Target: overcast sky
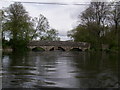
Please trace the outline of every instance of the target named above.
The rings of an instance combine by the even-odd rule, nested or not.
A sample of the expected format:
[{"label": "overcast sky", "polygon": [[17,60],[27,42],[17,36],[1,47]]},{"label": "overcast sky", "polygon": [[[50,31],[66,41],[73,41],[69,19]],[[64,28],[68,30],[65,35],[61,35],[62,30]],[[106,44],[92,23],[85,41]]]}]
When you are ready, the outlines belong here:
[{"label": "overcast sky", "polygon": [[61,40],[66,41],[64,40],[69,40],[69,38],[67,36],[67,31],[68,31],[74,28],[77,24],[78,19],[78,15],[87,7],[89,6],[87,5],[73,5],[71,4],[78,3],[76,4],[81,3],[87,3],[87,4],[91,1],[89,0],[0,0],[0,9],[4,7],[8,7],[11,3],[14,3],[11,1],[22,2],[37,2],[54,3],[65,3],[70,5],[57,5],[43,4],[23,3],[23,5],[29,13],[30,16],[34,17],[38,17],[40,15],[38,14],[43,14],[48,20],[51,27],[52,28],[54,28],[58,30],[59,34],[59,35],[61,38]]}]

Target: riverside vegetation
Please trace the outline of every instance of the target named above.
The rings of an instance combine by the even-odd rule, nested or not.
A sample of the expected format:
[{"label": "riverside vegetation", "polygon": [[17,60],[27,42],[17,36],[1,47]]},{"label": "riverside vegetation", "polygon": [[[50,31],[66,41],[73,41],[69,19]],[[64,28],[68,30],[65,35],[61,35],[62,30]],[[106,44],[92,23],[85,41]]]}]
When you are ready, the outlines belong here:
[{"label": "riverside vegetation", "polygon": [[39,17],[35,17],[35,18],[30,17],[28,13],[25,9],[21,3],[15,2],[15,3],[10,5],[8,8],[4,8],[2,11],[1,9],[2,13],[2,17],[1,15],[2,21],[2,41],[3,49],[7,48],[11,48],[14,50],[12,51],[25,50],[27,47],[28,42],[32,41],[33,40],[44,40],[57,41],[61,39],[58,36],[58,31],[52,28],[51,29],[48,21],[46,17],[41,14],[40,13]]},{"label": "riverside vegetation", "polygon": [[111,3],[103,2],[91,2],[91,3],[87,9],[80,14],[78,18],[80,23],[77,24],[79,25],[72,30],[68,32],[68,36],[72,38],[73,38],[74,41],[89,42],[91,45],[91,49],[94,50],[100,50],[102,45],[102,44],[107,45],[110,47],[106,50],[109,51],[116,51],[120,50],[119,40],[120,30],[120,2],[109,2]]}]

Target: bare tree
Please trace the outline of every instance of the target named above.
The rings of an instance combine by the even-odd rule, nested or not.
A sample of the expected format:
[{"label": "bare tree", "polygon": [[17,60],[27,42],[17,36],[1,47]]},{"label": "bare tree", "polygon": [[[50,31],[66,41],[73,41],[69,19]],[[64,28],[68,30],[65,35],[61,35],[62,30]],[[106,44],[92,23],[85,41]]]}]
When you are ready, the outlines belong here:
[{"label": "bare tree", "polygon": [[41,13],[38,18],[36,16],[33,20],[34,28],[34,32],[32,38],[32,40],[38,38],[38,37],[41,38],[42,33],[44,33],[48,28],[49,30],[49,24],[47,19],[48,18],[44,17]]},{"label": "bare tree", "polygon": [[110,17],[113,25],[114,25],[116,30],[117,30],[119,25],[120,25],[120,2],[114,2],[112,8]]},{"label": "bare tree", "polygon": [[108,23],[108,16],[110,13],[110,8],[111,8],[109,4],[110,3],[104,2],[91,2],[90,6],[84,11],[80,17],[82,21],[82,24],[87,25],[89,27],[91,27],[92,24],[96,24],[99,28],[98,30],[98,34],[100,37],[102,32],[103,34],[105,27],[106,25],[107,27]]},{"label": "bare tree", "polygon": [[104,25],[105,24],[105,20],[107,16],[110,12],[109,13],[110,8],[109,3],[105,2],[91,2],[90,6],[88,6],[90,7],[86,9],[81,16],[82,21],[87,23],[94,22],[95,22],[99,25]]}]

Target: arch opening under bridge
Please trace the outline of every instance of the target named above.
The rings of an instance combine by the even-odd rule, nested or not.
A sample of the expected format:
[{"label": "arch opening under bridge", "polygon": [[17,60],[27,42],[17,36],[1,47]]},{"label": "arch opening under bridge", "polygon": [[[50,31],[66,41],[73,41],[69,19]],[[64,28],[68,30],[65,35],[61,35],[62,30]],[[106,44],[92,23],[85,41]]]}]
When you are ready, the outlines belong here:
[{"label": "arch opening under bridge", "polygon": [[31,49],[33,50],[31,51],[45,51],[45,49],[41,47],[36,47]]},{"label": "arch opening under bridge", "polygon": [[82,49],[78,48],[73,48],[69,51],[82,51]]}]

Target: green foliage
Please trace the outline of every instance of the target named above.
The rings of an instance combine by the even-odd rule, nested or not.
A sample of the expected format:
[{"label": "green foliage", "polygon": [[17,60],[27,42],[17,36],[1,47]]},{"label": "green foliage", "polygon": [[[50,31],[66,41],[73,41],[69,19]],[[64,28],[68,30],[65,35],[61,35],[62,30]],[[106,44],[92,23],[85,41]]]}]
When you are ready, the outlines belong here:
[{"label": "green foliage", "polygon": [[36,16],[32,21],[34,29],[32,36],[32,40],[36,40],[37,38],[41,39],[43,33],[45,33],[49,28],[49,23],[46,17],[44,17],[41,13],[38,18]]},{"label": "green foliage", "polygon": [[13,49],[13,50],[17,50],[21,48],[25,48],[27,44],[27,43],[30,39],[30,33],[32,29],[31,30],[32,24],[30,21],[30,18],[28,14],[24,8],[21,3],[15,3],[13,4],[12,4],[8,7],[6,11],[6,15],[5,18],[6,16],[3,26],[3,34],[6,30],[7,33],[10,32],[10,37],[9,37],[11,45]]},{"label": "green foliage", "polygon": [[[29,16],[27,11],[25,9],[21,3],[15,2],[15,3],[10,5],[9,7],[4,10],[4,11],[5,14],[3,16],[5,16],[4,19],[4,21],[1,16],[0,19],[1,20],[3,20],[2,27],[1,28],[3,29],[2,32],[3,46],[4,48],[10,46],[14,51],[21,50],[25,50],[27,47],[28,42],[32,41],[33,40],[39,40],[37,39],[44,40],[48,40],[52,41],[59,40],[58,36],[57,38],[58,32],[54,29],[48,30],[49,28],[49,23],[46,17],[44,17],[41,13],[38,18],[36,17],[33,19]],[[0,24],[1,26],[1,22]]]},{"label": "green foliage", "polygon": [[[82,26],[78,26],[76,29],[72,30],[71,35],[70,32],[68,36],[72,36],[73,37],[75,41],[79,41],[88,42],[88,39],[87,38],[89,37],[89,33],[88,33],[86,28]],[[74,33],[73,34],[73,32],[74,32]]]},{"label": "green foliage", "polygon": [[47,30],[44,36],[41,37],[41,41],[42,40],[55,41],[60,41],[60,38],[58,36],[58,31],[54,29],[49,29],[51,30]]},{"label": "green foliage", "polygon": [[[94,48],[98,48],[100,46],[100,42],[97,40],[101,37],[99,37],[99,33],[100,32],[96,31],[97,27],[95,24],[92,24],[91,27],[88,28],[88,27],[81,25],[76,28],[77,29],[72,30],[72,31],[71,35],[69,32],[68,36],[69,34],[73,39],[74,37],[74,41],[80,42],[78,41],[82,42],[86,42],[91,43],[91,47]],[[73,34],[73,32],[74,32],[74,33]]]},{"label": "green foliage", "polygon": [[[119,11],[120,7],[119,8],[118,3],[114,3],[113,2],[111,6],[109,5],[112,3],[99,2],[92,2],[88,8],[80,15],[79,14],[80,20],[78,20],[82,22],[82,24],[80,24],[75,28],[72,30],[68,32],[68,36],[74,39],[74,41],[87,42],[89,42],[91,44],[91,48],[95,50],[99,50],[101,49],[101,45],[104,44],[108,44],[110,49],[117,48],[113,50],[118,50],[118,42],[118,38],[120,31],[119,32],[120,28],[120,9]],[[114,7],[112,5],[114,4],[115,4]]]},{"label": "green foliage", "polygon": [[8,48],[10,45],[8,41],[6,40],[2,40],[2,48]]},{"label": "green foliage", "polygon": [[2,25],[4,17],[4,11],[0,9],[0,50],[2,46]]}]

